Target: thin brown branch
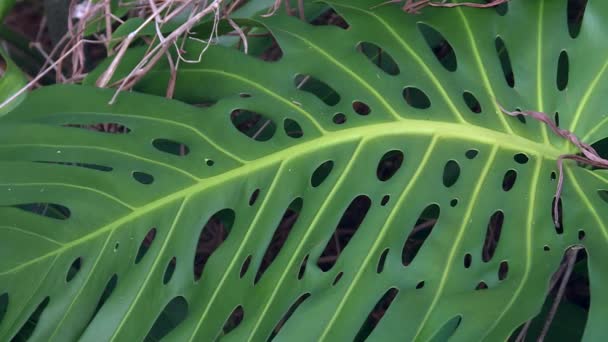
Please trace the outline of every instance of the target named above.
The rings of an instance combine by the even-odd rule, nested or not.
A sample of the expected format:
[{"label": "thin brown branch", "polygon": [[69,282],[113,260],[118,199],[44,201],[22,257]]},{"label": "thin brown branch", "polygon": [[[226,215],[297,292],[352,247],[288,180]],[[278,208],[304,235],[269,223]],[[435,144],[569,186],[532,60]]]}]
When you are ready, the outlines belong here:
[{"label": "thin brown branch", "polygon": [[541,342],[545,339],[558,308],[561,301],[563,297],[565,292],[566,286],[572,273],[576,260],[578,252],[582,247],[576,246],[568,250],[567,254],[567,258],[565,272],[563,276],[557,293],[553,303],[547,316],[545,323],[541,332],[538,338],[538,341]]}]

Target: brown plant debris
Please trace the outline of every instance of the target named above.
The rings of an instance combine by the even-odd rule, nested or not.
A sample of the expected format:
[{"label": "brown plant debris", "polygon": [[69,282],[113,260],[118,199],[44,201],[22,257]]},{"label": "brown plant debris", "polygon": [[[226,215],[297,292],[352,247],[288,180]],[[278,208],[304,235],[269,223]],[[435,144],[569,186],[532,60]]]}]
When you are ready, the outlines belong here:
[{"label": "brown plant debris", "polygon": [[[507,2],[510,0],[492,0],[491,2],[485,3],[465,2],[455,3],[447,2],[447,0],[443,0],[439,2],[428,0],[405,0],[405,4],[402,6],[402,10],[406,12],[406,13],[419,14],[421,10],[427,7],[440,7],[449,8],[461,6],[467,7],[478,8],[488,8],[497,6]],[[379,6],[391,3],[402,3],[404,0],[390,0],[378,5]]]},{"label": "brown plant debris", "polygon": [[578,148],[581,154],[563,154],[558,157],[557,164],[559,173],[553,209],[555,226],[560,228],[559,215],[559,206],[563,184],[563,161],[566,159],[573,160],[583,164],[604,169],[608,169],[608,160],[602,158],[592,146],[583,142],[573,133],[567,130],[559,128],[550,118],[547,114],[541,112],[529,111],[508,111],[499,105],[499,107],[503,113],[512,116],[517,116],[519,115],[528,116],[545,124],[550,127],[555,134],[569,141]]}]

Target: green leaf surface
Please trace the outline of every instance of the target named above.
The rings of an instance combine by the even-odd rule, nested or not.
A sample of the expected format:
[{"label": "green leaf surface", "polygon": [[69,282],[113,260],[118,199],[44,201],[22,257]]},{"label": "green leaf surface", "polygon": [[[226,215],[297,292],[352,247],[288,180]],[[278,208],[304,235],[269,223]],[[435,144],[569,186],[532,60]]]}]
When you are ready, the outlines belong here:
[{"label": "green leaf surface", "polygon": [[[87,36],[104,31],[106,28],[105,15],[105,11],[102,11],[103,14],[96,15],[95,17],[90,18],[86,28],[85,27],[84,35]],[[134,7],[134,3],[130,2],[124,2],[124,3],[119,0],[111,0],[110,5],[110,9],[111,13],[114,17],[119,18],[123,17],[127,14],[130,9]],[[103,1],[97,0],[92,0],[90,5],[94,6],[97,5]],[[114,19],[111,21],[114,22]]]},{"label": "green leaf surface", "polygon": [[[33,341],[162,339],[184,341],[262,341],[266,340],[337,341],[367,338],[371,341],[402,340],[502,341],[542,309],[550,279],[568,246],[583,244],[588,254],[591,299],[584,339],[596,342],[606,335],[608,256],[607,204],[608,173],[565,162],[561,212],[562,229],[556,229],[551,213],[556,186],[557,157],[575,149],[530,118],[524,123],[500,113],[497,105],[559,114],[560,125],[590,144],[606,137],[606,32],[607,1],[589,0],[579,35],[572,39],[567,26],[567,1],[511,1],[504,16],[494,10],[426,8],[418,17],[401,12],[397,4],[376,7],[373,0],[338,0],[328,3],[351,25],[347,30],[334,26],[316,26],[282,15],[258,19],[276,38],[284,55],[277,62],[266,62],[222,46],[211,47],[200,63],[182,65],[177,76],[176,101],[135,93],[122,93],[114,106],[107,105],[113,91],[77,86],[55,86],[36,91],[0,122],[0,300],[8,303],[0,323],[0,341],[30,333]],[[435,29],[455,51],[456,70],[437,59],[419,28],[419,22]],[[160,65],[139,85],[139,92],[164,95],[168,77],[166,66]],[[334,90],[340,100],[327,103],[314,87],[304,89],[296,84],[297,75],[308,75]],[[390,56],[400,71],[385,72],[384,64],[357,49],[359,42],[370,42]],[[569,54],[569,82],[561,92],[556,83],[560,51]],[[109,134],[89,125],[113,123],[122,134]],[[192,44],[189,54],[199,55]]]}]

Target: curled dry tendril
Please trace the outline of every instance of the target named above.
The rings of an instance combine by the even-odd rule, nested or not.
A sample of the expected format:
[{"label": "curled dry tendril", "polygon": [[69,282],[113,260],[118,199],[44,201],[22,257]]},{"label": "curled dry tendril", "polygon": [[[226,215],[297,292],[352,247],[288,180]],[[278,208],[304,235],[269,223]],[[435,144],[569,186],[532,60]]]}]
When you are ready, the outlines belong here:
[{"label": "curled dry tendril", "polygon": [[529,111],[508,111],[499,104],[498,105],[503,113],[512,116],[524,115],[545,123],[557,135],[569,141],[578,148],[581,154],[563,154],[558,157],[557,162],[558,170],[559,174],[555,197],[553,212],[555,227],[560,227],[558,214],[559,210],[559,202],[563,186],[563,162],[565,159],[574,160],[583,164],[605,169],[608,169],[608,160],[602,158],[592,146],[581,141],[573,132],[560,128],[551,120],[547,114],[541,112]]}]

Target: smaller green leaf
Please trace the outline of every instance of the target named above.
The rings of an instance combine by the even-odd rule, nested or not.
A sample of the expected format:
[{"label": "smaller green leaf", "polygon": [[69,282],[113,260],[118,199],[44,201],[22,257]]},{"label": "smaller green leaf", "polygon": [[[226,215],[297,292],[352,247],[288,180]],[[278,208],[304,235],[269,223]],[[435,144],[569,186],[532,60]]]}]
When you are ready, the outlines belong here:
[{"label": "smaller green leaf", "polygon": [[[90,23],[85,30],[85,36],[87,36],[100,32],[105,29],[105,22],[100,14],[90,19]],[[130,8],[128,6],[120,5],[122,3],[118,0],[111,0],[111,11],[114,16],[119,18],[125,16],[128,12]],[[99,3],[101,0],[95,0],[91,3]]]},{"label": "smaller green leaf", "polygon": [[6,15],[11,10],[15,3],[15,0],[2,0],[4,1],[0,1],[0,25]]},{"label": "smaller green leaf", "polygon": [[[114,32],[112,36],[112,40],[109,45],[109,48],[113,48],[123,40],[119,38],[124,38],[128,36],[132,32],[133,32],[144,23],[145,19],[137,17],[135,18],[131,18],[126,21],[119,26]],[[155,30],[151,23],[143,28],[136,36],[138,37],[147,36],[151,36],[155,34]]]},{"label": "smaller green leaf", "polygon": [[[2,103],[18,91],[27,84],[27,80],[22,72],[3,50],[0,50],[0,103]],[[25,93],[13,101],[0,109],[0,117],[8,112],[22,101],[25,95]],[[1,64],[2,60],[4,61],[4,65]]]}]

